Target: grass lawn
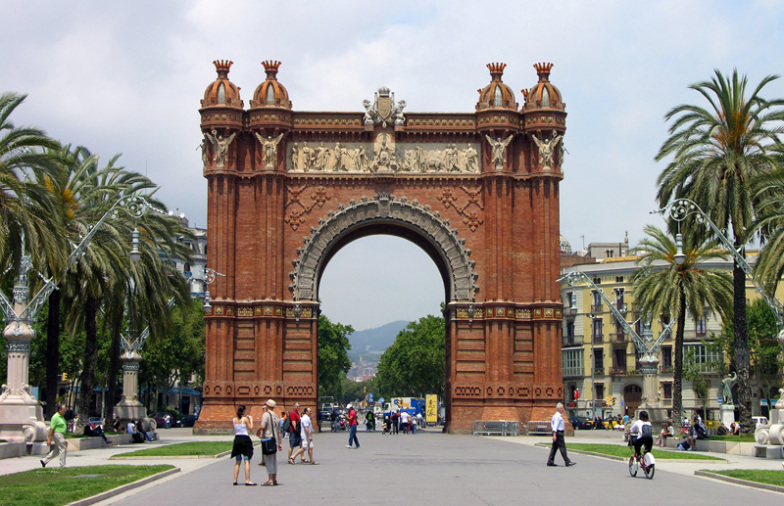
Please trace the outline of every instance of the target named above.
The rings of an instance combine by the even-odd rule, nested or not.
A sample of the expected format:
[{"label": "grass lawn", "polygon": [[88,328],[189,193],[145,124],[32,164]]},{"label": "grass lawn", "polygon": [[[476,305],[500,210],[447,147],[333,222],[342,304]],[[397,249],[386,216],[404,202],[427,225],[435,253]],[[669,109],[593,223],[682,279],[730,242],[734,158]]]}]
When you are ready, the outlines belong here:
[{"label": "grass lawn", "polygon": [[232,449],[232,441],[213,441],[211,442],[190,442],[158,446],[148,448],[116,455],[116,457],[145,457],[160,456],[164,457],[169,456],[213,456]]},{"label": "grass lawn", "polygon": [[702,471],[721,475],[739,479],[780,486],[784,487],[784,472],[777,470],[746,470],[736,469],[734,470],[723,470],[719,471],[711,470],[702,470]]},{"label": "grass lawn", "polygon": [[56,462],[52,462],[52,467],[0,476],[0,488],[3,492],[0,496],[0,505],[19,505],[23,504],[40,505],[60,505],[87,498],[112,489],[173,468],[171,465],[134,466],[128,465],[113,465],[58,468]]},{"label": "grass lawn", "polygon": [[[632,453],[632,449],[624,445],[603,444],[567,443],[567,450],[572,449],[604,455],[626,458],[630,457]],[[701,460],[724,461],[725,459],[690,452],[672,451],[665,450],[658,447],[654,447],[653,452],[657,460],[666,460],[670,459],[681,460]]]},{"label": "grass lawn", "polygon": [[717,435],[709,437],[709,440],[722,441],[745,442],[756,442],[755,438],[753,434],[747,435],[725,435],[721,436]]}]

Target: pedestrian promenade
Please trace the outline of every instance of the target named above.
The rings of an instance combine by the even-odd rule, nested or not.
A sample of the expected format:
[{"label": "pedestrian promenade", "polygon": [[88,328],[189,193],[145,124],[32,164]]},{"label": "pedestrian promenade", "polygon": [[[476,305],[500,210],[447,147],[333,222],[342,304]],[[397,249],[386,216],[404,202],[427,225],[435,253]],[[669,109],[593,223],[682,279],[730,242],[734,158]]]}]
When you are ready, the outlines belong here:
[{"label": "pedestrian promenade", "polygon": [[[320,466],[286,464],[285,455],[278,454],[278,487],[235,487],[231,486],[233,462],[227,457],[219,459],[169,459],[165,461],[181,468],[182,472],[99,503],[139,505],[183,503],[198,504],[231,504],[272,500],[279,502],[341,502],[398,505],[402,502],[436,502],[440,504],[553,504],[574,501],[584,504],[606,504],[613,501],[628,500],[640,504],[678,504],[746,502],[752,501],[779,502],[782,494],[695,477],[694,470],[740,468],[781,469],[781,462],[734,455],[716,455],[728,458],[728,463],[659,461],[654,481],[629,477],[626,462],[577,454],[569,455],[578,466],[549,468],[545,466],[548,450],[534,445],[548,441],[548,437],[525,437],[507,438],[446,435],[429,428],[414,435],[387,435],[359,431],[360,449],[345,449],[348,434],[323,432],[315,435],[315,456]],[[108,461],[110,455],[143,447],[142,445],[68,453],[68,466],[114,463],[144,464],[148,461]],[[608,431],[584,431],[566,439],[567,448],[573,442],[621,443],[621,433]],[[161,444],[191,440],[231,440],[226,436],[194,437],[188,429],[161,430]],[[0,461],[0,472],[5,473],[37,468],[39,456]],[[257,449],[251,475],[252,481],[263,482],[266,477],[265,468],[255,465],[260,461]]]}]

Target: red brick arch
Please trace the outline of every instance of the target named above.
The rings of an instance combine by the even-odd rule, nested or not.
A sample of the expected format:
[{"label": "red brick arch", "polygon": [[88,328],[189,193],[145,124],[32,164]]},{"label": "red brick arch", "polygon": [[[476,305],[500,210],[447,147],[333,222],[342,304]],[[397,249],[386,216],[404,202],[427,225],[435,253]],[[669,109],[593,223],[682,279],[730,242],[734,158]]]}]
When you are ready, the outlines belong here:
[{"label": "red brick arch", "polygon": [[[444,281],[446,308],[446,405],[449,431],[469,432],[475,420],[539,420],[547,416],[562,395],[560,339],[561,304],[558,283],[560,150],[540,161],[540,144],[550,138],[555,145],[565,130],[565,112],[559,96],[545,107],[529,92],[521,109],[508,89],[500,106],[491,101],[492,93],[484,91],[474,113],[408,113],[386,88],[378,89],[375,103],[366,100],[364,112],[301,112],[292,110],[287,92],[275,78],[280,62],[264,62],[268,80],[260,85],[247,111],[227,76],[231,62],[220,62],[219,79],[230,93],[222,103],[208,88],[200,110],[205,141],[203,156],[208,187],[208,266],[226,275],[210,286],[212,308],[207,316],[207,350],[203,408],[196,432],[225,431],[237,404],[249,405],[254,416],[269,397],[286,410],[296,401],[314,407],[317,402],[317,357],[318,285],[325,265],[342,246],[365,235],[392,234],[413,241],[432,257]],[[506,86],[500,80],[504,64],[491,65],[492,87]],[[549,66],[541,65],[539,86],[549,85]]]}]

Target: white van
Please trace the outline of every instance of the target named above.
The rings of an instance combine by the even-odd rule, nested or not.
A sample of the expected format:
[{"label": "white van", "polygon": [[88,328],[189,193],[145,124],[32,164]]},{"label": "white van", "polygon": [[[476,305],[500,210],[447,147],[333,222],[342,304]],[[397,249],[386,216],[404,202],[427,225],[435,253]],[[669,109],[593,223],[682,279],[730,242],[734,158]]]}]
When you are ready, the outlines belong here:
[{"label": "white van", "polygon": [[763,416],[753,416],[752,418],[756,425],[754,426],[758,429],[763,426],[768,425],[768,422],[769,423],[767,418]]}]

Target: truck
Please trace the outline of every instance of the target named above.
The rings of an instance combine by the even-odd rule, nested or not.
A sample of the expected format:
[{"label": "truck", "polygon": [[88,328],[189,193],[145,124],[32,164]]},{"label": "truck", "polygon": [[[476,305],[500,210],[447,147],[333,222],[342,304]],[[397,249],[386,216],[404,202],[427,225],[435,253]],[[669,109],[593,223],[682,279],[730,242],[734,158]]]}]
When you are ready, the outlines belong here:
[{"label": "truck", "polygon": [[389,402],[384,402],[383,416],[389,416],[393,412],[405,411],[414,416],[418,414],[425,416],[426,409],[425,400],[409,397],[398,397],[396,398],[391,398]]}]

